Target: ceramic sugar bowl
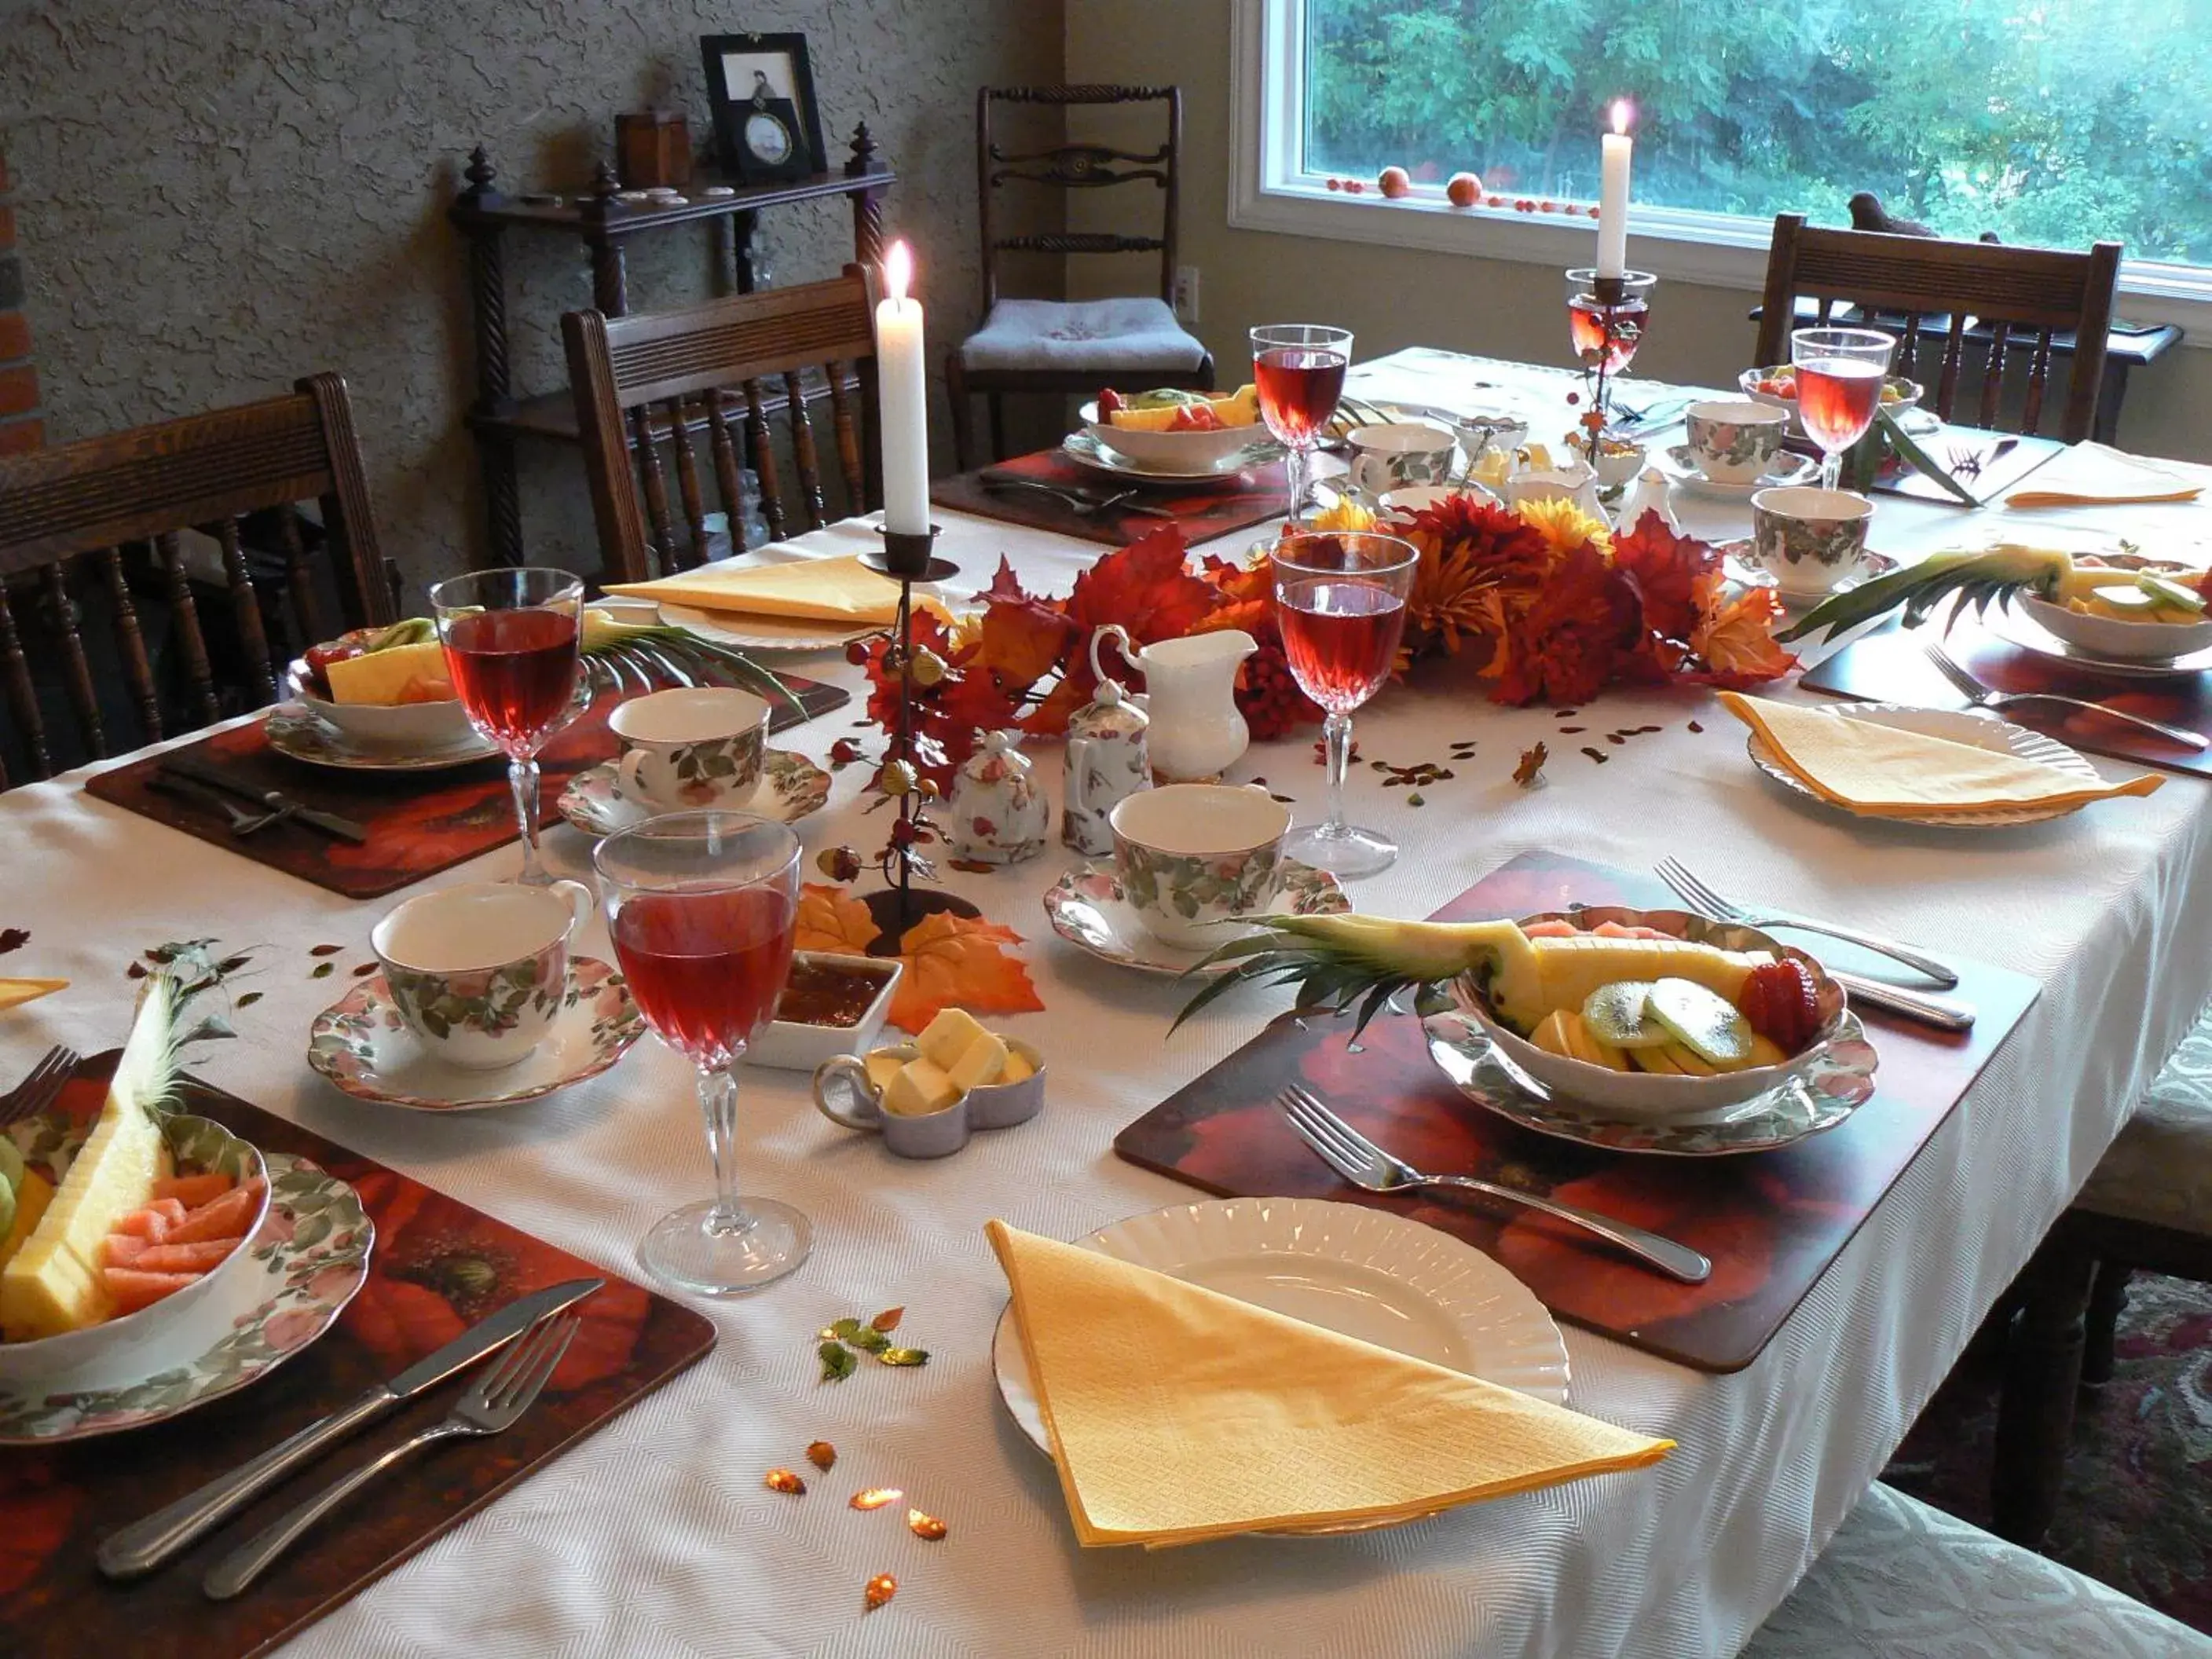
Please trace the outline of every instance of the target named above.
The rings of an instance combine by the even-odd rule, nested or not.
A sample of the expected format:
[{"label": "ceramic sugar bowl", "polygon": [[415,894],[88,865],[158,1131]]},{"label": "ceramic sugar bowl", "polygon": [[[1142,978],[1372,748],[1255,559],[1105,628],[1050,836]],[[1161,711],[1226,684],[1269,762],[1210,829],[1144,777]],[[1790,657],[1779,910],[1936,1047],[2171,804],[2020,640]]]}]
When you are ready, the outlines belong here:
[{"label": "ceramic sugar bowl", "polygon": [[1061,841],[1090,856],[1103,856],[1114,849],[1109,815],[1121,800],[1149,787],[1147,712],[1129,699],[1121,684],[1104,675],[1097,661],[1097,636],[1091,644],[1092,667],[1098,678],[1097,697],[1070,717],[1065,750]]},{"label": "ceramic sugar bowl", "polygon": [[957,769],[945,822],[947,844],[954,857],[988,864],[1012,864],[1036,855],[1045,848],[1050,805],[1036,779],[1033,763],[1016,747],[1018,733],[996,730],[985,735],[977,750]]}]

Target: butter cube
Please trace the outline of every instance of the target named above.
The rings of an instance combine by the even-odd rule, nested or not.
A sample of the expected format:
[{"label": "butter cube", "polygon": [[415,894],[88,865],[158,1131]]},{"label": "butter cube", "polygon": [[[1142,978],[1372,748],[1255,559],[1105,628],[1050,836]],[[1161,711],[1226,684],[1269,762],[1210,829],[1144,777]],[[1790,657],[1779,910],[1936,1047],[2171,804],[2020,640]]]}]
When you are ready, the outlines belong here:
[{"label": "butter cube", "polygon": [[988,1032],[973,1042],[950,1070],[949,1075],[953,1085],[963,1093],[974,1089],[1002,1082],[1010,1054],[1003,1040]]},{"label": "butter cube", "polygon": [[960,1098],[960,1091],[943,1069],[924,1057],[907,1063],[892,1079],[882,1098],[882,1109],[890,1115],[917,1116],[931,1115],[948,1109]]},{"label": "butter cube", "polygon": [[1000,1081],[1005,1084],[1012,1084],[1023,1081],[1034,1075],[1036,1068],[1025,1056],[1009,1047],[1004,1073]]},{"label": "butter cube", "polygon": [[948,1073],[977,1040],[988,1035],[974,1017],[961,1008],[945,1007],[933,1018],[916,1040],[923,1057]]},{"label": "butter cube", "polygon": [[900,1055],[889,1050],[880,1049],[870,1052],[865,1058],[864,1065],[870,1086],[879,1097],[887,1091],[893,1078],[905,1063]]}]

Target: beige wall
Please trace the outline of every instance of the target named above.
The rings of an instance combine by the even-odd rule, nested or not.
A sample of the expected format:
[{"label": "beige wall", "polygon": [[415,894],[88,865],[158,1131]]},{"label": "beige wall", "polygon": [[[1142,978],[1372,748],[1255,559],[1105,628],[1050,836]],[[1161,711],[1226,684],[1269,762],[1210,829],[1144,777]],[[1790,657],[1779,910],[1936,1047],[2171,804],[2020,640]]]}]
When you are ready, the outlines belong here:
[{"label": "beige wall", "polygon": [[[1066,70],[1072,81],[1179,82],[1185,93],[1186,134],[1182,262],[1202,268],[1200,331],[1215,355],[1224,385],[1237,384],[1248,325],[1268,319],[1328,321],[1354,329],[1363,358],[1415,343],[1533,361],[1568,363],[1559,272],[1543,265],[1231,229],[1227,223],[1231,35],[1228,0],[1066,0]],[[1729,384],[1749,359],[1754,330],[1746,316],[1756,296],[1746,292],[1662,282],[1656,300],[1652,332],[1636,368],[1657,378],[1688,383]],[[2140,451],[2212,461],[2212,350],[2181,349],[2133,379],[2123,415],[2120,441]]]}]

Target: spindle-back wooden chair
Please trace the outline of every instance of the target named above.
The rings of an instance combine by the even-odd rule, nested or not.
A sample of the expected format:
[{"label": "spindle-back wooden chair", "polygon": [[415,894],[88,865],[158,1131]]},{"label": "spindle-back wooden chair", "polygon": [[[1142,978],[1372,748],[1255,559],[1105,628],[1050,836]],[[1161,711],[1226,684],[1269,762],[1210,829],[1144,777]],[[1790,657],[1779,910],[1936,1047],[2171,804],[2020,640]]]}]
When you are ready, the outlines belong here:
[{"label": "spindle-back wooden chair", "polygon": [[[1899,334],[1894,373],[1911,376],[1930,388],[1923,405],[1951,421],[1966,372],[1967,330],[1978,322],[1990,333],[1974,413],[1959,418],[1987,428],[2000,423],[2008,348],[2015,335],[2033,339],[2019,429],[2037,432],[2052,372],[2054,333],[2070,331],[2075,338],[2069,382],[2057,435],[2071,443],[2090,437],[2102,383],[2122,245],[2107,240],[2078,252],[1806,226],[1802,215],[1782,214],[1774,223],[1754,359],[1761,367],[1789,362],[1790,331],[1809,325],[1797,312],[1799,296],[1816,300],[1819,322],[1828,323],[1838,301],[1855,305],[1863,317],[1849,320]],[[1930,346],[1936,354],[1932,368],[1921,362]]]},{"label": "spindle-back wooden chair", "polygon": [[[48,711],[65,703],[84,752],[95,758],[276,699],[280,665],[292,653],[344,629],[395,619],[394,575],[380,549],[345,382],[329,372],[299,380],[292,394],[0,459],[0,714],[1,755],[11,745],[33,776],[52,775],[60,746],[50,740]],[[240,678],[218,681],[179,532],[202,530],[220,545],[229,629]],[[251,516],[275,537],[285,599],[281,611],[266,605],[252,576],[240,522]],[[183,684],[167,688],[142,623],[141,610],[166,610]],[[88,609],[106,610],[126,707],[100,696],[107,653],[95,633],[91,652],[82,624]],[[42,703],[33,670],[33,654],[58,664],[64,696]],[[310,546],[319,541],[328,559],[343,617],[328,615]],[[295,507],[310,498],[320,502],[321,534],[303,527]],[[111,730],[118,710],[134,720],[135,733]]]},{"label": "spindle-back wooden chair", "polygon": [[[848,266],[838,279],[727,298],[680,310],[611,319],[594,310],[564,314],[562,326],[602,554],[602,580],[638,581],[695,566],[708,558],[711,534],[695,441],[702,431],[731,532],[731,552],[743,552],[745,508],[734,424],[742,418],[746,459],[758,478],[760,505],[772,538],[818,528],[838,516],[828,501],[810,403],[827,398],[846,513],[863,513],[880,494],[880,453],[872,283],[860,266]],[[779,402],[787,416],[790,453],[799,486],[795,501],[786,500],[771,418]],[[667,472],[674,471],[682,533],[672,510]]]}]

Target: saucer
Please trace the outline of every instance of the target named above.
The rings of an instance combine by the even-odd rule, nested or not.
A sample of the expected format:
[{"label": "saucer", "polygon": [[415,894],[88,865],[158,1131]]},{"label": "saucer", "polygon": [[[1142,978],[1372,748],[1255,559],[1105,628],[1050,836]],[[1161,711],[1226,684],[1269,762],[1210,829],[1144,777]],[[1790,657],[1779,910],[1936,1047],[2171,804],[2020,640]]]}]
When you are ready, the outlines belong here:
[{"label": "saucer", "polygon": [[[1179,975],[1199,963],[1208,952],[1170,946],[1154,938],[1126,899],[1112,871],[1085,867],[1069,872],[1043,895],[1043,905],[1055,933],[1097,958],[1154,974]],[[1345,913],[1352,908],[1334,875],[1286,857],[1282,862],[1283,885],[1270,909],[1271,914],[1315,915]],[[1214,977],[1232,965],[1226,963],[1205,971],[1204,977]],[[1224,944],[1236,934],[1224,928]]]},{"label": "saucer", "polygon": [[1279,459],[1282,450],[1264,434],[1250,445],[1233,452],[1209,467],[1189,471],[1150,468],[1103,444],[1087,431],[1078,430],[1064,439],[1060,452],[1071,461],[1085,470],[1127,482],[1181,485],[1235,483],[1244,471]]},{"label": "saucer", "polygon": [[[830,775],[800,753],[771,749],[765,754],[761,784],[744,809],[787,824],[820,809],[828,800],[831,783]],[[654,815],[653,811],[620,798],[614,790],[616,767],[611,761],[574,775],[558,799],[558,810],[569,823],[587,834],[603,837]]]},{"label": "saucer", "polygon": [[1826,1052],[1805,1073],[1714,1117],[1692,1122],[1608,1119],[1588,1107],[1565,1103],[1505,1059],[1472,1019],[1454,1011],[1423,1021],[1431,1057],[1463,1096],[1512,1122],[1550,1137],[1618,1152],[1679,1157],[1714,1157],[1780,1149],[1835,1127],[1873,1096],[1878,1058],[1856,1016],[1846,1010]]},{"label": "saucer", "polygon": [[493,744],[475,736],[459,744],[426,752],[363,746],[307,711],[302,704],[287,703],[272,708],[264,725],[270,747],[286,757],[308,764],[351,770],[402,773],[440,770],[498,757],[501,751]]},{"label": "saucer", "polygon": [[1752,482],[1740,484],[1709,479],[1700,470],[1687,444],[1653,448],[1650,458],[1675,484],[1692,493],[1725,499],[1747,500],[1759,489],[1804,484],[1817,479],[1820,464],[1811,459],[1784,451],[1777,455],[1773,470]]},{"label": "saucer", "polygon": [[605,1072],[635,1042],[646,1027],[624,981],[611,963],[574,954],[566,1001],[546,1040],[521,1062],[490,1072],[459,1067],[429,1055],[404,1026],[381,972],[362,978],[339,1001],[317,1016],[311,1027],[307,1054],[310,1065],[339,1089],[355,1097],[416,1110],[441,1112],[483,1109],[537,1099]]},{"label": "saucer", "polygon": [[2057,637],[2029,616],[2010,605],[1992,605],[1978,617],[1984,627],[2003,641],[2027,653],[2076,670],[2102,677],[2142,679],[2167,679],[2194,677],[2212,669],[2212,651],[2202,651],[2168,659],[2124,659],[2095,655]]},{"label": "saucer", "polygon": [[1748,538],[1720,543],[1716,549],[1724,556],[1726,575],[1741,586],[1771,589],[1786,611],[1795,611],[1810,609],[1827,599],[1848,592],[1869,580],[1889,574],[1900,567],[1897,559],[1869,549],[1862,549],[1851,569],[1826,589],[1798,590],[1784,585],[1779,574],[1753,562],[1750,554],[1753,543]]},{"label": "saucer", "polygon": [[[119,1358],[27,1383],[0,1382],[0,1445],[50,1444],[92,1437],[168,1419],[255,1382],[326,1333],[367,1279],[374,1231],[353,1188],[301,1157],[273,1152],[264,1154],[270,1184],[270,1206],[260,1228],[243,1248],[250,1257],[158,1342]],[[19,1145],[29,1146],[52,1127],[52,1119],[33,1118],[9,1131]]]}]

